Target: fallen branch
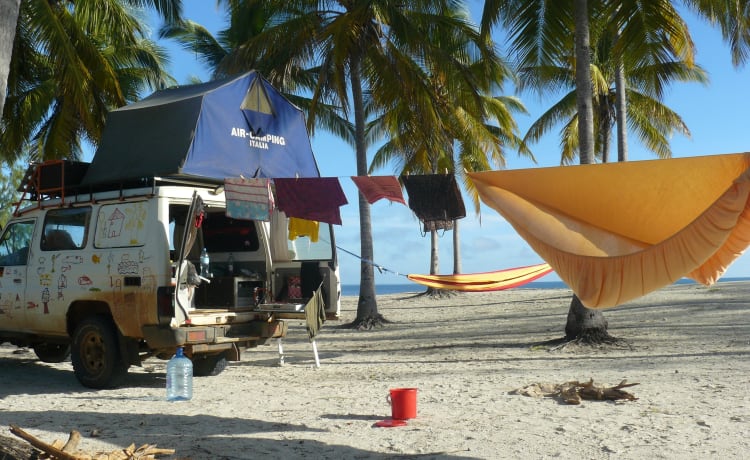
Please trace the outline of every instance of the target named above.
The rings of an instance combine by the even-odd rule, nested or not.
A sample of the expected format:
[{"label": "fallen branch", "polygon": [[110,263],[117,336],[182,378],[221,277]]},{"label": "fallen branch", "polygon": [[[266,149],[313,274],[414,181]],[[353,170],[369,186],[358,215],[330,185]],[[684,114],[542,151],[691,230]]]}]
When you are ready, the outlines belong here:
[{"label": "fallen branch", "polygon": [[537,383],[509,392],[512,394],[517,394],[535,397],[555,397],[568,404],[580,404],[582,400],[625,400],[634,401],[639,398],[622,389],[638,385],[638,383],[628,383],[625,379],[617,385],[611,387],[597,386],[594,383],[592,378],[587,382],[581,383],[577,381],[572,381],[559,384]]},{"label": "fallen branch", "polygon": [[60,440],[56,440],[49,444],[37,438],[14,425],[10,425],[10,429],[11,433],[25,440],[34,447],[42,452],[40,459],[57,460],[153,460],[160,455],[171,455],[175,453],[175,449],[166,449],[158,448],[154,445],[146,444],[136,449],[134,443],[124,449],[116,450],[108,453],[102,452],[92,453],[88,453],[77,451],[78,444],[81,438],[80,432],[73,430],[71,431],[67,442],[64,443]]},{"label": "fallen branch", "polygon": [[[11,433],[23,439],[36,448],[49,455],[49,458],[57,460],[79,460],[79,457],[66,452],[52,444],[48,444],[42,441],[18,427],[14,425],[10,425],[10,429]],[[73,433],[71,431],[71,437],[73,437]]]}]

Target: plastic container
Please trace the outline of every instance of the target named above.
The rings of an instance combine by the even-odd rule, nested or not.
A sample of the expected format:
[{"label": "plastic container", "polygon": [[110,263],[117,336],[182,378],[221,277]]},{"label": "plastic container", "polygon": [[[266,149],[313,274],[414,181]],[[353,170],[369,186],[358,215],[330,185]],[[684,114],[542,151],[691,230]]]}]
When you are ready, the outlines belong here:
[{"label": "plastic container", "polygon": [[182,347],[178,347],[176,353],[169,361],[167,365],[166,381],[167,401],[183,401],[190,400],[192,396],[193,365],[191,360],[185,356]]},{"label": "plastic container", "polygon": [[205,247],[202,250],[200,257],[200,275],[205,278],[210,278],[210,261],[209,256]]},{"label": "plastic container", "polygon": [[397,420],[404,420],[416,418],[417,414],[417,388],[397,388],[389,390],[389,395],[387,396],[387,400],[391,406],[392,414],[392,419]]}]

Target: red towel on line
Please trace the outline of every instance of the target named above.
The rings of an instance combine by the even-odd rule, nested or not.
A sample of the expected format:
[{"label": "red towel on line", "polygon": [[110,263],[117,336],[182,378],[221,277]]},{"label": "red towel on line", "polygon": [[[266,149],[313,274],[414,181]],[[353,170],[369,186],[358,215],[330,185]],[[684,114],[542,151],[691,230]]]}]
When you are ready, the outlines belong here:
[{"label": "red towel on line", "polygon": [[383,198],[406,205],[400,184],[395,176],[351,176],[352,180],[369,203],[371,204]]},{"label": "red towel on line", "polygon": [[319,222],[342,225],[339,207],[348,203],[337,177],[329,178],[278,178],[274,179],[276,191],[276,204],[278,209],[282,211],[289,217],[296,217]]}]

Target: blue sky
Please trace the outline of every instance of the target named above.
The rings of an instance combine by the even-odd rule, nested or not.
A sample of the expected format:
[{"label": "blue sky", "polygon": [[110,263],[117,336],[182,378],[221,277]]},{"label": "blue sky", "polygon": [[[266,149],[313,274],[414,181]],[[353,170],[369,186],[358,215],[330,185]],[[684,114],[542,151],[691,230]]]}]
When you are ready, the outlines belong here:
[{"label": "blue sky", "polygon": [[[706,86],[695,84],[674,85],[666,96],[665,104],[682,116],[692,133],[692,137],[676,136],[671,141],[674,157],[742,152],[750,150],[746,109],[750,106],[750,91],[746,91],[748,68],[732,68],[729,51],[721,40],[720,34],[692,16],[685,14],[698,50],[697,62],[709,73],[710,83]],[[467,201],[467,217],[460,221],[462,266],[464,272],[480,272],[534,264],[543,261],[493,209],[482,206],[481,217],[474,214],[472,205]],[[374,260],[379,265],[401,274],[429,272],[430,238],[421,232],[419,222],[408,207],[381,200],[371,206],[373,224]],[[343,226],[336,226],[338,246],[358,254],[360,249],[357,191],[349,177],[357,172],[353,147],[320,130],[312,139],[312,145],[323,177],[339,177],[349,202],[341,208]],[[508,152],[507,169],[557,166],[560,158],[557,135],[555,130],[540,142],[531,146],[538,164]],[[223,27],[224,18],[213,0],[183,0],[186,18],[196,21],[214,32]],[[191,75],[206,80],[209,76],[192,55],[167,42],[162,42],[171,52],[171,72],[180,83],[186,83]],[[539,99],[537,95],[520,94],[530,115],[520,115],[516,118],[522,133],[553,101]],[[341,251],[339,257],[343,284],[359,284],[359,259]],[[452,232],[446,232],[439,240],[441,273],[452,273]],[[744,255],[731,266],[725,277],[750,277],[750,257]],[[629,158],[634,161],[654,158],[631,135],[629,146]],[[407,278],[388,272],[376,272],[376,284],[409,284]],[[376,175],[388,175],[398,173],[393,168],[379,170]],[[472,1],[471,8],[478,11],[482,2]],[[560,279],[550,274],[543,281],[552,281]]]}]

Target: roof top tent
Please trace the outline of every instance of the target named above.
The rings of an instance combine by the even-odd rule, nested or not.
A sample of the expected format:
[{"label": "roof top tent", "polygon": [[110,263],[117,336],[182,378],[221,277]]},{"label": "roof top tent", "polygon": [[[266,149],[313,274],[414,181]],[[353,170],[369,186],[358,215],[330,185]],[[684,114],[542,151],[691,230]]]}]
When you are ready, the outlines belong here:
[{"label": "roof top tent", "polygon": [[109,183],[120,183],[155,177],[196,180],[203,182],[222,183],[226,177],[319,177],[319,170],[314,158],[302,111],[291,103],[254,70],[239,76],[203,84],[182,86],[159,91],[140,101],[110,112],[100,145],[80,185],[87,186]]}]

